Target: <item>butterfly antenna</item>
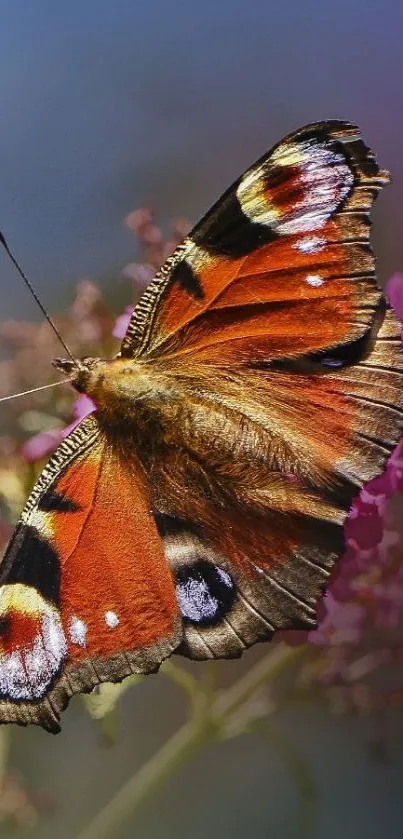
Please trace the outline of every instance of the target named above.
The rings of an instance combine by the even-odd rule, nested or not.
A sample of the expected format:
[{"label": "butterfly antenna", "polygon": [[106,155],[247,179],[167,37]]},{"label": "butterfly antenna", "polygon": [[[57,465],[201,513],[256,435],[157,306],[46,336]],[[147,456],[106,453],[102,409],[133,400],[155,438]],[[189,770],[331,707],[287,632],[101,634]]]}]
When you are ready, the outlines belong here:
[{"label": "butterfly antenna", "polygon": [[31,283],[28,279],[11,250],[2,232],[0,230],[0,241],[18,272],[34,298],[41,311],[69,357],[77,367],[77,362],[61,336],[54,322],[44,307]]},{"label": "butterfly antenna", "polygon": [[67,378],[69,379],[60,380],[60,381],[41,386],[31,389],[15,394],[5,396],[0,398],[0,402],[2,402],[17,398],[18,397],[27,395],[31,394],[66,383],[71,383],[71,379]]}]

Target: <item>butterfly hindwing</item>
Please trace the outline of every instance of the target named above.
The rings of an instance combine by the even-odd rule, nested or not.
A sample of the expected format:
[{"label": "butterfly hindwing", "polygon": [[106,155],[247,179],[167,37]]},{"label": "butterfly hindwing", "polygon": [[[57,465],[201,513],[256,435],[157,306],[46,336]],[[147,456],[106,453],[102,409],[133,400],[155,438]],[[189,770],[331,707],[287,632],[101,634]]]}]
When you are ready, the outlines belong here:
[{"label": "butterfly hindwing", "polygon": [[136,458],[121,458],[118,451],[101,431],[94,417],[89,417],[70,435],[55,454],[37,482],[1,566],[0,591],[0,643],[4,651],[0,661],[0,714],[2,721],[37,722],[52,730],[57,730],[59,714],[73,693],[88,691],[102,681],[118,681],[131,673],[152,672],[180,641],[181,630],[174,587],[148,501],[144,479]]},{"label": "butterfly hindwing", "polygon": [[[196,659],[237,657],[256,641],[269,639],[276,630],[290,628],[308,629],[315,626],[317,602],[327,582],[331,567],[342,547],[342,534],[339,526],[316,521],[315,547],[308,550],[289,541],[285,544],[280,532],[273,527],[273,521],[256,516],[253,522],[249,511],[249,522],[241,510],[237,511],[237,518],[227,510],[218,512],[212,504],[208,528],[165,516],[160,517],[160,531],[163,536],[165,553],[175,578],[178,603],[183,619],[184,638],[178,652]],[[282,559],[287,549],[287,565]],[[294,534],[302,541],[302,532]],[[270,548],[275,545],[276,550],[271,555]],[[260,528],[255,537],[253,528]]]}]

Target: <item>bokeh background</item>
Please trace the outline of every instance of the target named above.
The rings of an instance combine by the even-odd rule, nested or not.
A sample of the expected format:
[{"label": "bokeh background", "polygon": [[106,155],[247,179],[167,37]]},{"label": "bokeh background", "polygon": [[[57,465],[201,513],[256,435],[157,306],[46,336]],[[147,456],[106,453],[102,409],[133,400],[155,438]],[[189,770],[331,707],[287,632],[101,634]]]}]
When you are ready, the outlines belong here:
[{"label": "bokeh background", "polygon": [[[358,123],[381,164],[393,172],[393,184],[382,194],[375,211],[375,239],[381,281],[403,266],[402,208],[403,200],[402,132],[403,6],[394,0],[341,0],[336,4],[307,0],[303,3],[250,0],[204,0],[200,3],[126,0],[74,0],[68,2],[2,0],[0,65],[2,129],[0,133],[0,216],[2,229],[49,310],[57,312],[74,302],[76,280],[87,276],[100,282],[117,316],[131,293],[121,269],[142,255],[122,220],[137,205],[152,206],[163,227],[176,215],[195,221],[239,173],[283,135],[306,122],[341,117]],[[303,831],[313,839],[400,838],[403,832],[403,737],[401,708],[384,713],[332,714],[327,706],[311,699],[279,709],[274,720],[296,749],[297,771],[313,784],[316,818],[301,828],[300,795],[287,758],[265,737],[250,734],[208,746],[176,771],[143,807],[113,834],[120,839],[227,839],[296,839]],[[33,804],[32,818],[0,821],[0,836],[72,839],[131,775],[153,754],[187,717],[182,690],[169,678],[156,675],[136,685],[122,697],[112,744],[76,697],[64,717],[63,733],[55,738],[36,730],[18,730],[3,748],[8,750],[7,767]],[[0,320],[40,320],[36,307],[4,254],[0,254]],[[261,649],[250,651],[241,662],[222,664],[220,677],[224,685],[238,679],[263,655]],[[0,405],[1,424],[7,424],[8,403]],[[43,384],[41,361],[36,384]]]}]

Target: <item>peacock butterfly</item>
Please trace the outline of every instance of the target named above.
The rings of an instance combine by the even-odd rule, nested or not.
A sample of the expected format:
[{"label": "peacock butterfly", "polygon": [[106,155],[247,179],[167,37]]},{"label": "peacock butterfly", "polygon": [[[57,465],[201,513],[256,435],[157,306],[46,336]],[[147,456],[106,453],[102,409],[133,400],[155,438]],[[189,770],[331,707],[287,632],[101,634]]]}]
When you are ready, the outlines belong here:
[{"label": "peacock butterfly", "polygon": [[403,411],[403,366],[400,351],[400,327],[375,281],[374,261],[369,242],[369,211],[378,191],[388,180],[352,124],[329,121],[308,125],[285,138],[242,175],[203,218],[156,275],[137,304],[118,355],[112,359],[54,360],[55,367],[68,373],[76,390],[91,397],[98,408],[63,441],[41,474],[24,509],[0,568],[0,722],[36,723],[53,732],[59,731],[59,715],[74,693],[89,691],[103,681],[120,681],[130,673],[152,673],[174,651],[195,659],[239,656],[251,643],[270,638],[277,629],[315,627],[317,605],[331,570],[343,549],[343,524],[352,500],[364,482],[380,472],[401,431]]}]

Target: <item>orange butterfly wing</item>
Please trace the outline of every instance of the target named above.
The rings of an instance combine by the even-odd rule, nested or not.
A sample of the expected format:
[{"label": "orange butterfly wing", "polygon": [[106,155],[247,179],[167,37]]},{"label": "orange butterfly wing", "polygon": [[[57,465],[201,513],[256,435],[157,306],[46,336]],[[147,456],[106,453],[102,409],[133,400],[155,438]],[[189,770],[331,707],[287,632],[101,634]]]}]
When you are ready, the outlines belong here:
[{"label": "orange butterfly wing", "polygon": [[[248,170],[223,196],[168,261],[146,291],[134,313],[122,346],[121,355],[142,359],[165,358],[182,375],[192,368],[198,371],[208,396],[214,389],[214,376],[224,403],[234,405],[234,393],[225,397],[229,369],[252,402],[250,411],[265,414],[269,429],[280,432],[280,426],[309,457],[310,450],[324,462],[337,458],[343,471],[358,485],[378,471],[401,430],[402,381],[401,377],[400,326],[377,284],[374,272],[374,259],[369,240],[371,206],[381,186],[388,181],[388,175],[378,167],[373,154],[362,141],[357,128],[348,123],[333,121],[306,126],[285,139]],[[324,433],[319,435],[315,427],[319,416]],[[267,408],[262,413],[253,395]]]},{"label": "orange butterfly wing", "polygon": [[[175,428],[169,427],[169,441],[183,456],[160,452],[151,493],[159,507],[169,513],[165,533],[169,559],[180,580],[185,579],[180,557],[187,551],[187,564],[200,570],[187,573],[198,592],[220,588],[208,575],[214,563],[230,576],[237,595],[210,626],[202,609],[186,620],[184,652],[194,657],[239,654],[245,647],[280,627],[315,624],[316,604],[330,570],[343,548],[342,522],[362,483],[379,472],[401,432],[403,411],[403,367],[400,349],[400,327],[375,281],[373,256],[369,242],[369,211],[378,191],[388,179],[352,125],[338,121],[311,125],[289,136],[247,171],[214,206],[162,268],[137,305],[121,348],[121,357],[163,371],[169,383],[182,382],[182,412]],[[183,594],[186,609],[190,615],[193,607]]]},{"label": "orange butterfly wing", "polygon": [[35,722],[57,732],[59,715],[73,693],[88,691],[102,681],[118,681],[130,674],[154,671],[179,642],[182,634],[172,577],[165,560],[161,542],[149,506],[144,476],[136,458],[122,458],[99,428],[95,417],[89,417],[59,447],[37,482],[0,568],[0,643],[3,655],[0,659],[0,717],[2,721]]},{"label": "orange butterfly wing", "polygon": [[364,480],[379,472],[401,431],[403,410],[403,377],[398,324],[375,282],[373,257],[369,243],[369,209],[378,190],[387,179],[353,127],[346,123],[328,122],[305,127],[282,141],[234,184],[166,263],[138,303],[117,359],[83,364],[75,385],[97,401],[99,422],[88,418],[59,448],[34,489],[0,570],[0,719],[38,723],[57,731],[59,713],[74,692],[89,690],[100,681],[121,679],[130,672],[149,672],[175,649],[193,658],[239,655],[249,645],[284,627],[315,626],[317,602],[343,546],[342,525],[351,501]]},{"label": "orange butterfly wing", "polygon": [[369,210],[378,190],[389,178],[377,165],[372,154],[359,137],[358,129],[346,123],[330,122],[305,127],[289,136],[247,171],[223,196],[166,263],[146,291],[136,309],[122,345],[122,355],[145,357],[154,354],[195,353],[207,363],[269,360],[326,348],[358,338],[371,322],[372,312],[381,295],[374,278],[374,261],[369,242]]}]

